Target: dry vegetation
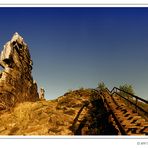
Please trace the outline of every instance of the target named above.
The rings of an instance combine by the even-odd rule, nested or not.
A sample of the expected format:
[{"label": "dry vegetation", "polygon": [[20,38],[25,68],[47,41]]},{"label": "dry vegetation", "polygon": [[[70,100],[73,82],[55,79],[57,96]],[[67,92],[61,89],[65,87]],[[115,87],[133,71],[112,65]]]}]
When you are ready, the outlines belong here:
[{"label": "dry vegetation", "polygon": [[22,103],[18,104],[12,109],[0,115],[0,135],[73,135],[73,133],[70,129],[74,119],[76,116],[79,110],[85,101],[90,99],[91,93],[92,92],[88,89],[81,89],[79,90],[71,91],[58,98],[55,100],[49,101],[27,102]]}]

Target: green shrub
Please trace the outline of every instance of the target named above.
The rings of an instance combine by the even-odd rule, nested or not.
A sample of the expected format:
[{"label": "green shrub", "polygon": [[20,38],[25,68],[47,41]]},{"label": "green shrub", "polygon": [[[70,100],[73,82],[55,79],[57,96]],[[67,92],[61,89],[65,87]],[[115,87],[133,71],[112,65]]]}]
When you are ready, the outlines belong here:
[{"label": "green shrub", "polygon": [[98,82],[98,87],[96,87],[100,90],[105,90],[106,88],[106,87],[103,81],[99,83]]},{"label": "green shrub", "polygon": [[131,96],[123,92],[123,91],[127,92],[134,95],[135,93],[132,85],[126,84],[122,85],[121,86],[120,84],[119,89],[124,90],[122,91],[120,91],[119,94],[125,97],[126,97],[130,98]]}]

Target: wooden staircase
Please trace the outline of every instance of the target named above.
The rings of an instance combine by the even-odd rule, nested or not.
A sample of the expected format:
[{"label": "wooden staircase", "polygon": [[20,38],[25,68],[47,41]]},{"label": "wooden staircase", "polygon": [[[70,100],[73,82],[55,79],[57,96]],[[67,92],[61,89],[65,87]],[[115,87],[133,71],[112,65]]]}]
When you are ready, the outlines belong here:
[{"label": "wooden staircase", "polygon": [[[109,91],[107,88],[105,91],[101,91],[99,92],[102,97],[103,100],[106,105],[106,106],[111,113],[112,119],[117,126],[122,136],[123,135],[148,135],[148,123],[147,116],[148,111],[146,111],[142,109],[140,110],[143,110],[144,114],[142,115],[138,112],[137,108],[140,109],[140,107],[135,104],[133,102],[133,105],[135,105],[135,108],[131,107],[131,104],[130,106],[131,101],[128,102],[130,102],[129,104],[126,103],[128,99],[126,100],[124,99],[127,99],[119,95],[118,94],[117,90],[113,92],[114,91]],[[133,95],[132,97],[136,97],[136,99],[140,97],[138,97]],[[147,105],[148,105],[147,101],[144,101],[146,104]],[[143,99],[140,98],[140,102],[141,100],[143,101]],[[119,90],[118,87],[117,89]],[[132,95],[131,93],[130,95]],[[136,102],[137,104],[137,101]]]}]

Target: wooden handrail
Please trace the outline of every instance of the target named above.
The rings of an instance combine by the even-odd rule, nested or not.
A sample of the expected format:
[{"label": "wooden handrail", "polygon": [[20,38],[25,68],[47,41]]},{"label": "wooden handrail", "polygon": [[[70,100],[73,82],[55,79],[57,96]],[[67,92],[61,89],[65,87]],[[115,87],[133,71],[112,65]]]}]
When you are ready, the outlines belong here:
[{"label": "wooden handrail", "polygon": [[116,87],[115,87],[111,90],[111,94],[114,90],[115,89],[116,89],[125,93],[131,96],[136,98],[141,101],[147,104],[148,104],[148,101],[137,96],[123,90]]},{"label": "wooden handrail", "polygon": [[[137,108],[138,109],[147,114],[148,114],[148,111],[144,110],[142,107],[138,106],[138,101],[145,102],[143,103],[148,104],[148,101],[141,98],[137,96],[123,90],[116,87],[115,87],[110,91],[107,87],[106,89],[109,93],[113,95],[114,93],[121,97],[122,98],[130,103],[135,106],[137,112]],[[121,91],[135,98],[136,98],[136,103],[134,103],[130,100],[118,93],[117,90],[120,91]]]}]

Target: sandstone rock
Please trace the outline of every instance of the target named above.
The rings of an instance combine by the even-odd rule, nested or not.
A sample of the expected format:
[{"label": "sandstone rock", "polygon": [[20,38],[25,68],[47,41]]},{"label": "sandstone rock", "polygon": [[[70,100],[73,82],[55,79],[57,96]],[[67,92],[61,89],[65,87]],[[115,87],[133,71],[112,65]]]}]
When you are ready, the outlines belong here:
[{"label": "sandstone rock", "polygon": [[39,99],[37,90],[37,86],[36,82],[34,82],[31,74],[32,66],[32,62],[27,44],[26,44],[21,36],[17,33],[15,33],[10,41],[9,41],[5,44],[3,49],[0,55],[0,65],[5,69],[1,72],[0,77],[0,100],[1,108],[0,106],[1,110],[3,105],[5,109],[7,107],[8,108],[13,106],[17,103],[27,101],[36,101]]},{"label": "sandstone rock", "polygon": [[45,90],[42,88],[40,88],[39,97],[40,100],[45,100]]}]

